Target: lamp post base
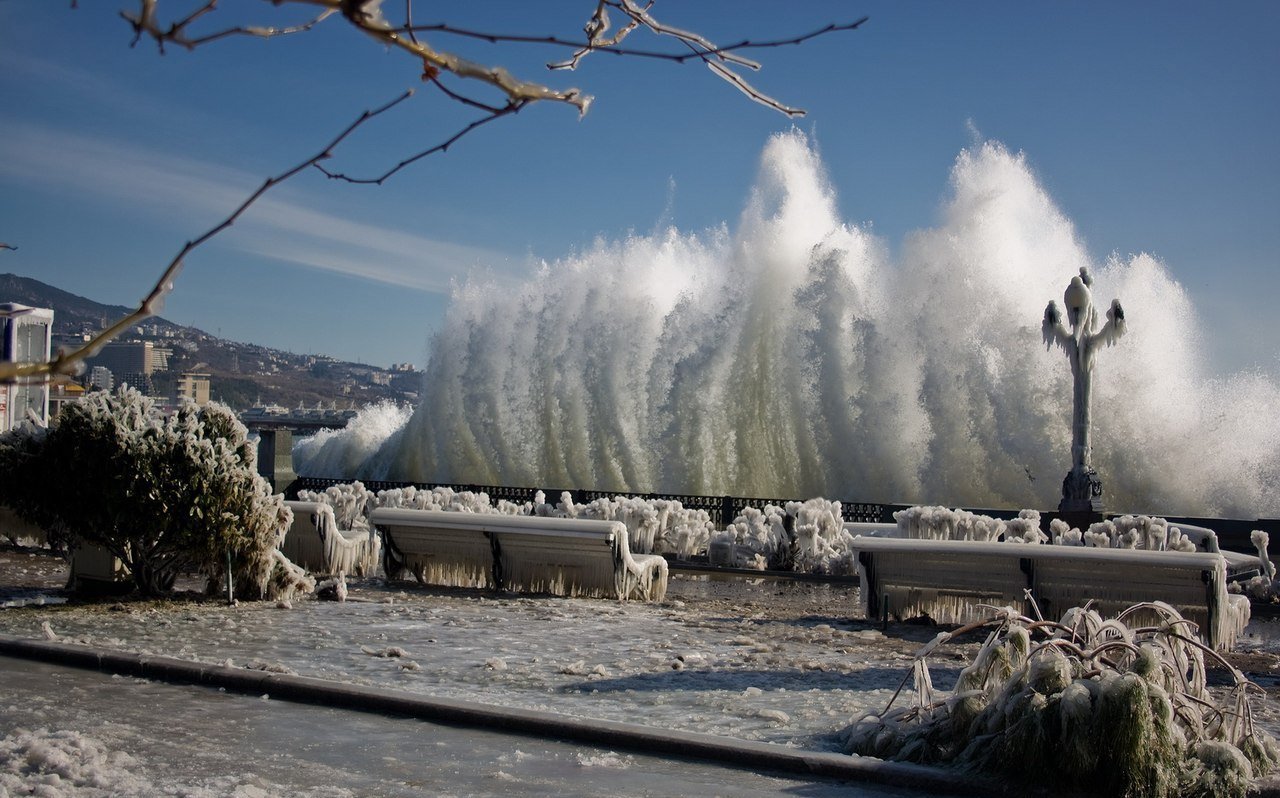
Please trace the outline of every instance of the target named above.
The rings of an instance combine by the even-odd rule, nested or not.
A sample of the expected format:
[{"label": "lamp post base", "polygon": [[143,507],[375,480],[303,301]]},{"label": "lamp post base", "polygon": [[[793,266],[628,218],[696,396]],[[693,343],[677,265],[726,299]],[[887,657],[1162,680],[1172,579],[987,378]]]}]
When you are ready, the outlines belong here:
[{"label": "lamp post base", "polygon": [[1089,513],[1101,516],[1103,512],[1103,483],[1096,470],[1092,468],[1074,469],[1065,476],[1063,483],[1063,497],[1058,508],[1060,513]]}]

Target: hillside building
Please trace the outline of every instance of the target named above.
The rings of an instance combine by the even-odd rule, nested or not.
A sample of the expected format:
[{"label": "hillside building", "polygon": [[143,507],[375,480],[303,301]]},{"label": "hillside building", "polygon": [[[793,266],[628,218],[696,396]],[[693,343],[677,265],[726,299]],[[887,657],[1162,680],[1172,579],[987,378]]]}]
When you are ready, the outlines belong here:
[{"label": "hillside building", "polygon": [[176,391],[178,400],[189,399],[202,407],[210,402],[210,373],[184,372],[178,380]]}]

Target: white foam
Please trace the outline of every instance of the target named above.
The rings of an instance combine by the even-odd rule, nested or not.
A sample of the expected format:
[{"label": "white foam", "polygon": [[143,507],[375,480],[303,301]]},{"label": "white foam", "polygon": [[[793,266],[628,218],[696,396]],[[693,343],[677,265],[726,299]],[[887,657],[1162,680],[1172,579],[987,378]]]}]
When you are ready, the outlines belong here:
[{"label": "white foam", "polygon": [[605,242],[547,266],[514,292],[474,283],[459,287],[426,367],[422,402],[410,419],[381,409],[315,444],[325,457],[300,456],[299,472],[330,476],[763,496],[837,496],[853,500],[981,506],[1055,506],[1070,459],[1070,374],[1063,357],[1042,347],[1039,326],[1043,308],[1083,266],[1091,267],[1097,302],[1122,299],[1129,335],[1099,355],[1094,375],[1093,461],[1106,480],[1108,506],[1138,512],[1256,517],[1280,513],[1280,395],[1274,380],[1253,373],[1211,380],[1201,362],[1200,329],[1188,295],[1156,258],[1145,253],[1095,264],[1070,220],[1058,209],[1021,155],[989,142],[959,154],[938,225],[909,235],[895,254],[865,228],[842,222],[818,157],[800,133],[772,137],[762,156],[759,176],[738,225],[692,234],[672,229]]}]

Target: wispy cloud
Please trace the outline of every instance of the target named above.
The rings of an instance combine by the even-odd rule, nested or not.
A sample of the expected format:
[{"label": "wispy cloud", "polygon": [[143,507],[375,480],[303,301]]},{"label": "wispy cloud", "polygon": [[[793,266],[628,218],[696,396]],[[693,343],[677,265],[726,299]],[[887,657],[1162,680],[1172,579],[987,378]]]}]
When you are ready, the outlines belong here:
[{"label": "wispy cloud", "polygon": [[[0,122],[0,178],[43,191],[75,193],[133,207],[148,218],[179,219],[197,226],[215,224],[246,198],[262,181],[263,177],[186,156],[151,151],[126,142],[106,140],[34,124]],[[493,250],[434,239],[308,207],[294,194],[277,193],[259,200],[220,244],[246,253],[354,277],[427,291],[446,292],[454,279],[480,266],[501,273],[518,266],[509,255]]]}]

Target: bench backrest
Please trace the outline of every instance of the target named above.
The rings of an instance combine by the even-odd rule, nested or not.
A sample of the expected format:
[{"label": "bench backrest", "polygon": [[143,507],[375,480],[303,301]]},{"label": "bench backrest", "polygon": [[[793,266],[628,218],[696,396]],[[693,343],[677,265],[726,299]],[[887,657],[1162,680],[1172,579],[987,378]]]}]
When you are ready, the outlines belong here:
[{"label": "bench backrest", "polygon": [[1230,645],[1243,624],[1227,598],[1225,560],[1218,554],[1150,551],[1050,545],[872,538],[858,538],[853,543],[862,577],[864,612],[877,619],[884,613],[926,613],[939,622],[958,622],[990,613],[978,604],[1009,604],[1027,614],[1024,590],[1029,589],[1045,618],[1057,618],[1068,608],[1092,601],[1097,610],[1107,615],[1141,602],[1164,601],[1200,626],[1201,633],[1213,646]]},{"label": "bench backrest", "polygon": [[625,595],[624,584],[630,557],[627,548],[627,529],[621,522],[611,521],[388,508],[379,508],[372,513],[371,520],[384,534],[388,557],[398,557],[425,582],[460,586],[493,587],[526,592],[549,592],[564,595]]},{"label": "bench backrest", "polygon": [[324,540],[327,535],[336,534],[337,525],[332,507],[326,503],[309,501],[286,501],[285,505],[293,511],[293,521],[280,548],[281,552],[292,562],[311,572],[323,571],[326,566]]}]

